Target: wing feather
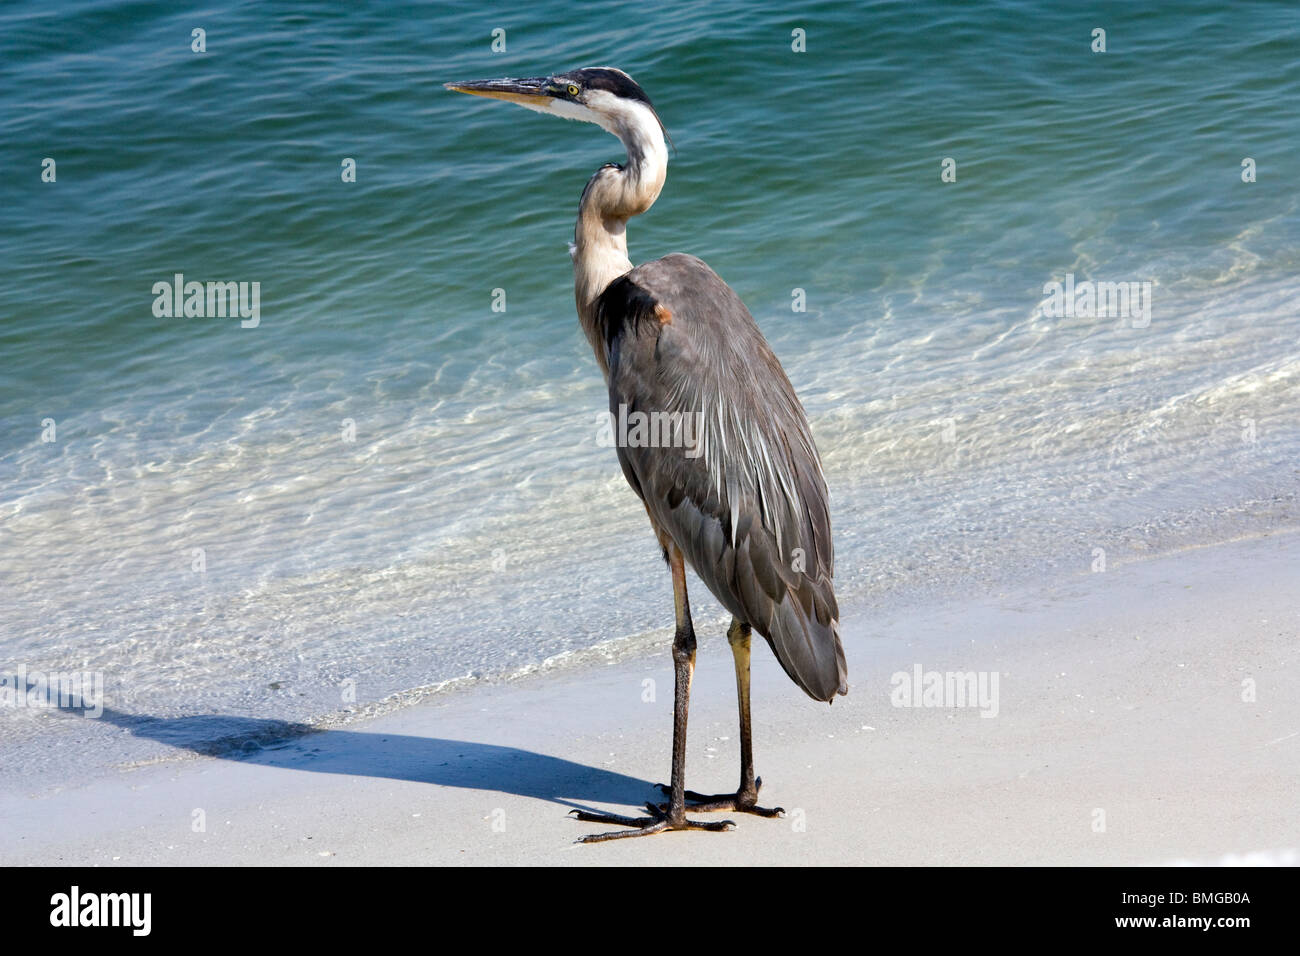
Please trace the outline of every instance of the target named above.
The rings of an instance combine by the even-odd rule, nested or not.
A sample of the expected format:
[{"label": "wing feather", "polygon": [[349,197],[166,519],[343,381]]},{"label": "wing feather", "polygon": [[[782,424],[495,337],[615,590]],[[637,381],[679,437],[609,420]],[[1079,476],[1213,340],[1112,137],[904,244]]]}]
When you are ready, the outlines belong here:
[{"label": "wing feather", "polygon": [[596,323],[607,352],[610,410],[665,415],[676,422],[672,435],[684,437],[684,416],[696,416],[698,445],[693,447],[619,446],[617,454],[628,482],[643,500],[655,527],[668,534],[722,605],[765,637],[789,676],[815,699],[828,700],[847,691],[847,671],[838,629],[838,609],[833,590],[834,557],[825,479],[804,411],[780,365],[745,306],[721,278],[696,257],[674,254],[635,268],[609,286],[597,302]]}]

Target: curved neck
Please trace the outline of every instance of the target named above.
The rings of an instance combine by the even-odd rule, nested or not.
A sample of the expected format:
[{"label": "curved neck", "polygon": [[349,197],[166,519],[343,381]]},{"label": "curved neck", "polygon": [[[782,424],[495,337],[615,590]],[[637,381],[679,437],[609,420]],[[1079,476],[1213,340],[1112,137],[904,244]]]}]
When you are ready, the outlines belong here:
[{"label": "curved neck", "polygon": [[627,162],[621,166],[611,164],[601,167],[589,180],[580,201],[573,252],[576,304],[582,326],[605,373],[604,346],[594,331],[594,303],[610,283],[633,268],[627,253],[626,220],[647,211],[657,198],[666,180],[667,154],[662,129],[654,112],[638,103],[629,103],[624,109],[604,119],[602,126],[619,137],[627,148]]}]

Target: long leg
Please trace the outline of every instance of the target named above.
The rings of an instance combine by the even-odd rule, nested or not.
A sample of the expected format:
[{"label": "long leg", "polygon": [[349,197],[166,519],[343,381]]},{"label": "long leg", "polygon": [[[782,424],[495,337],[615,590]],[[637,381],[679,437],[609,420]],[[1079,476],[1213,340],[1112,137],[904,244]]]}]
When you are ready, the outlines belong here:
[{"label": "long leg", "polygon": [[681,552],[674,548],[670,557],[670,565],[673,579],[676,622],[673,651],[675,682],[671,785],[668,814],[675,823],[684,819],[684,786],[689,699],[696,659],[696,639],[693,630],[686,587],[684,562]]},{"label": "long leg", "polygon": [[615,832],[588,836],[581,842],[596,842],[650,834],[669,829],[692,829],[725,830],[734,827],[733,822],[702,823],[685,819],[686,793],[684,784],[689,697],[696,657],[696,639],[693,631],[687,594],[683,554],[674,546],[670,546],[668,555],[674,588],[676,627],[672,651],[674,662],[674,716],[671,784],[668,790],[669,801],[666,807],[647,804],[652,817],[638,818],[574,811],[578,819],[591,822],[613,823],[634,828]]},{"label": "long leg", "polygon": [[734,618],[728,630],[728,638],[733,654],[736,676],[740,731],[741,771],[740,784],[735,794],[702,795],[689,790],[684,796],[691,801],[687,808],[706,811],[723,810],[754,813],[761,816],[772,817],[785,815],[783,808],[765,808],[757,806],[758,793],[761,786],[761,778],[756,778],[753,765],[750,696],[751,626]]}]

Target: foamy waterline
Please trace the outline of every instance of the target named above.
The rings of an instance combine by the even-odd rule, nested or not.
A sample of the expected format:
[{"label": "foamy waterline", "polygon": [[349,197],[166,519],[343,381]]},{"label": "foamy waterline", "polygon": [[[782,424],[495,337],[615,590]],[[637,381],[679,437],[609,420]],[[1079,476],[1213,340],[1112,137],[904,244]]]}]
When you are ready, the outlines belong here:
[{"label": "foamy waterline", "polygon": [[[6,456],[18,475],[0,502],[8,542],[0,563],[11,599],[2,614],[6,658],[51,670],[91,669],[109,675],[109,698],[126,712],[173,718],[187,713],[246,714],[307,726],[335,726],[489,681],[507,681],[642,652],[669,637],[671,599],[664,570],[640,509],[592,426],[599,381],[580,374],[518,393],[505,372],[471,377],[463,394],[403,419],[376,378],[373,405],[385,418],[361,424],[352,443],[336,427],[355,407],[303,385],[271,404],[204,422],[200,405],[141,420],[126,410],[145,396],[124,396],[122,410],[68,419],[53,447],[34,442]],[[1251,278],[1166,292],[1169,308],[1143,329],[1005,308],[952,317],[945,328],[917,333],[883,319],[839,340],[811,342],[782,356],[805,401],[828,473],[837,550],[837,591],[845,608],[907,594],[1086,571],[1100,557],[1111,564],[1293,525],[1300,444],[1300,358],[1292,335],[1294,282]],[[697,584],[694,605],[702,621],[718,612]]]}]

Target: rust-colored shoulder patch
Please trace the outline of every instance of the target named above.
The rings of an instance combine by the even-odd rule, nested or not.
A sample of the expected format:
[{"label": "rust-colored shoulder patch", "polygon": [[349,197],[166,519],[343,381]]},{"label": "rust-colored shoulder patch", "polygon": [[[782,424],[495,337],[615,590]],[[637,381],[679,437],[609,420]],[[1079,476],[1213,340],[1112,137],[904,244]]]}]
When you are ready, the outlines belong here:
[{"label": "rust-colored shoulder patch", "polygon": [[661,304],[656,304],[654,311],[655,318],[662,324],[666,325],[672,323],[672,312]]}]

